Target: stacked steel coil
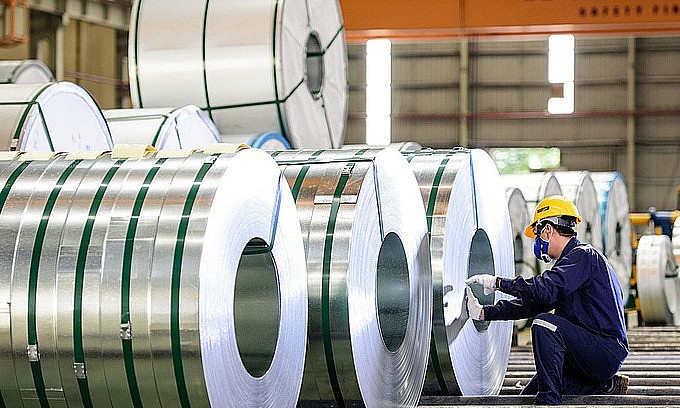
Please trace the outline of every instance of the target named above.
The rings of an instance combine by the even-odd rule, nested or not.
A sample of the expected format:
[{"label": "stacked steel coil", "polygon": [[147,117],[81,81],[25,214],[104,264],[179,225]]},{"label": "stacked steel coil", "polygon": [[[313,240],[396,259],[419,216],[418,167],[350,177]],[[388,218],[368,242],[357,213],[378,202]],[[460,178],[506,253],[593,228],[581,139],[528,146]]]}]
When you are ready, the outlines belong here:
[{"label": "stacked steel coil", "polygon": [[639,239],[636,257],[637,277],[637,292],[641,317],[645,324],[652,325],[680,325],[680,282],[672,251],[669,237],[662,235],[647,235]]},{"label": "stacked steel coil", "polygon": [[597,191],[602,225],[602,232],[603,252],[609,261],[616,274],[622,289],[625,301],[629,296],[632,271],[632,246],[630,240],[632,229],[630,222],[628,196],[625,183],[621,174],[617,172],[607,173],[590,173]]},{"label": "stacked steel coil", "polygon": [[153,157],[129,159],[106,154],[95,159],[79,154],[59,155],[49,160],[32,160],[36,156],[27,153],[12,161],[0,161],[0,224],[4,239],[0,243],[0,369],[0,405],[5,406],[248,406],[293,406],[297,400],[303,372],[307,318],[307,293],[303,243],[293,199],[276,163],[262,151],[251,150],[232,155],[197,154],[180,158]]},{"label": "stacked steel coil", "polygon": [[75,84],[66,82],[42,84],[8,84],[0,85],[0,150],[41,151],[101,151],[110,150],[113,145],[108,127],[98,106],[87,91]]},{"label": "stacked steel coil", "polygon": [[0,61],[0,84],[21,84],[44,83],[54,82],[55,78],[51,70],[41,60],[10,60],[6,61]]},{"label": "stacked steel coil", "polygon": [[248,2],[223,0],[189,2],[176,0],[136,0],[132,9],[129,49],[131,93],[133,106],[142,107],[195,104],[208,112],[223,136],[241,137],[243,143],[254,134],[272,131],[282,135],[296,148],[334,148],[342,145],[347,108],[347,60],[342,17],[337,0],[273,0]]},{"label": "stacked steel coil", "polygon": [[354,406],[361,403],[369,407],[414,407],[418,402],[426,372],[429,341],[432,317],[432,284],[425,214],[418,190],[418,185],[404,158],[393,149],[372,152],[339,150],[272,152],[283,171],[295,197],[306,248],[310,306],[308,338],[309,343],[300,406],[315,406],[320,403],[335,406]]},{"label": "stacked steel coil", "polygon": [[159,149],[204,149],[210,144],[221,142],[221,137],[215,125],[205,113],[193,104],[179,108],[167,108],[125,109],[105,110],[103,113],[111,132],[114,144],[138,144],[151,145]]},{"label": "stacked steel coil", "polygon": [[[465,281],[471,275],[483,273],[506,277],[514,276],[511,229],[506,201],[497,170],[490,157],[481,150],[456,149],[452,151],[425,151],[405,153],[418,182],[426,212],[431,239],[431,253],[433,270],[434,301],[432,342],[430,346],[430,361],[424,394],[481,395],[497,394],[501,387],[507,364],[512,334],[512,323],[508,321],[488,322],[474,321],[468,318],[464,299]],[[486,296],[478,286],[472,290],[484,305],[509,297],[499,292]]]},{"label": "stacked steel coil", "polygon": [[568,172],[556,172],[555,176],[559,182],[563,195],[573,202],[576,206],[583,221],[576,226],[576,231],[580,240],[590,244],[599,251],[603,252],[602,222],[600,214],[600,209],[597,192],[589,171],[570,171]]}]

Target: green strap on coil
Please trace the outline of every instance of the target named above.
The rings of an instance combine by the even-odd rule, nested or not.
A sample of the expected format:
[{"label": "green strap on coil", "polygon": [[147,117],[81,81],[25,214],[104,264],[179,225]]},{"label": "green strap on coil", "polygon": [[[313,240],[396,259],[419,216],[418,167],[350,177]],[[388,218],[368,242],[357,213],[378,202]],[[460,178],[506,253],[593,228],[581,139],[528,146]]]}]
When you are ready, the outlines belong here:
[{"label": "green strap on coil", "polygon": [[[50,193],[43,211],[34,242],[31,259],[28,292],[28,329],[27,336],[29,345],[35,345],[38,350],[36,309],[37,295],[37,284],[40,265],[40,259],[44,244],[45,234],[48,224],[50,216],[62,187],[68,178],[77,166],[82,160],[75,160],[65,169]],[[31,369],[38,398],[42,407],[49,407],[40,361],[30,361]]]},{"label": "green strap on coil", "polygon": [[[350,176],[351,172],[344,172],[340,177],[334,193],[329,216],[324,247],[322,281],[322,328],[324,348],[329,375],[333,392],[337,402],[341,408],[345,407],[344,401],[337,376],[332,346],[330,322],[330,274],[332,255],[332,250],[336,220],[340,208],[341,198],[344,189]],[[349,167],[350,171],[355,165],[350,163]]]},{"label": "green strap on coil", "polygon": [[214,155],[212,160],[207,161],[202,165],[197,174],[191,187],[184,205],[176,239],[173,259],[171,293],[171,310],[170,323],[172,356],[174,372],[180,403],[183,408],[189,408],[190,404],[184,374],[181,349],[179,317],[179,304],[182,266],[185,243],[190,218],[199,188],[206,174],[211,167],[217,155]]},{"label": "green strap on coil", "polygon": [[[111,180],[126,160],[122,159],[116,161],[114,165],[108,170],[101,182],[94,197],[89,209],[88,216],[81,238],[78,252],[75,275],[73,326],[74,364],[83,364],[86,372],[82,330],[82,310],[84,277],[88,251],[93,231],[94,223],[104,195]],[[78,378],[77,380],[83,404],[87,408],[92,408],[93,406],[87,378],[85,374],[85,378]]]},{"label": "green strap on coil", "polygon": [[[52,140],[52,138],[47,125],[42,107],[37,101],[37,99],[44,90],[52,84],[49,84],[42,89],[35,95],[31,101],[17,102],[0,102],[0,106],[21,106],[25,105],[29,107],[24,110],[13,135],[12,140],[18,142],[21,131],[27,118],[32,106],[36,105],[41,119],[41,123],[46,135],[48,142],[51,151],[55,151]],[[10,146],[10,151],[21,150],[16,146]]]},{"label": "green strap on coil", "polygon": [[[147,174],[139,191],[136,197],[131,216],[126,233],[121,280],[121,325],[128,324],[131,328],[130,309],[130,284],[132,268],[132,263],[135,239],[139,218],[149,188],[160,168],[167,160],[165,157],[157,161]],[[139,390],[134,364],[134,359],[132,347],[132,338],[128,339],[121,339],[127,380],[128,386],[134,408],[140,408],[143,406]]]},{"label": "green strap on coil", "polygon": [[[29,164],[29,162],[23,162],[11,173],[0,192],[0,213],[2,210],[7,200],[10,191],[17,179]],[[0,392],[0,408],[5,408],[4,400]],[[43,401],[39,394],[39,399],[42,405]],[[46,396],[44,399],[45,403],[47,402]],[[42,386],[43,390],[44,390],[44,385]],[[38,389],[37,385],[35,389]]]},{"label": "green strap on coil", "polygon": [[143,0],[137,0],[136,18],[134,26],[134,47],[133,62],[135,69],[136,86],[139,108],[144,108],[141,94],[141,87],[139,77],[139,57],[138,59],[139,51],[139,36],[140,16],[140,12]]}]

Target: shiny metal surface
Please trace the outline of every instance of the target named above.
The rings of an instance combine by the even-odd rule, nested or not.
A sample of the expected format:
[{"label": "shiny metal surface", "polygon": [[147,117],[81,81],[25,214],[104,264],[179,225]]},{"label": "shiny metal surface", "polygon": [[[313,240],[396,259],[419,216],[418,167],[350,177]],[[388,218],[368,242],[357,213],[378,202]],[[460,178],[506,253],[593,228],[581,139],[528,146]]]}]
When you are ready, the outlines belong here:
[{"label": "shiny metal surface", "polygon": [[641,316],[645,323],[649,324],[680,325],[680,290],[678,274],[672,253],[670,239],[664,235],[647,235],[641,237],[638,243],[636,259],[637,275],[637,291]]},{"label": "shiny metal surface", "polygon": [[86,90],[75,84],[67,82],[55,82],[39,84],[0,84],[0,146],[0,150],[39,151],[100,151],[109,150],[113,146],[109,130],[98,106],[92,97]]},{"label": "shiny metal surface", "polygon": [[629,296],[632,271],[632,247],[630,239],[632,229],[629,214],[629,198],[623,177],[619,172],[601,173],[590,173],[598,195],[600,215],[602,220],[603,252],[608,259],[615,271],[623,291],[624,303]]},{"label": "shiny metal surface", "polygon": [[576,226],[577,237],[582,241],[590,244],[598,250],[603,252],[602,224],[597,197],[597,192],[589,172],[585,171],[581,172],[577,171],[571,172],[558,172],[554,173],[560,184],[564,196],[574,202],[583,220],[583,221]]},{"label": "shiny metal surface", "polygon": [[[533,252],[533,240],[524,235],[524,229],[531,221],[526,202],[520,189],[514,188],[507,188],[506,193],[510,218],[512,237],[513,235],[513,245],[515,272],[515,276],[521,276],[526,278],[530,278],[537,275],[537,260]],[[527,327],[528,319],[521,319],[514,322],[515,327],[519,330]]]},{"label": "shiny metal surface", "polygon": [[49,68],[40,60],[9,60],[5,61],[0,61],[0,83],[45,83],[55,81],[54,75]]},{"label": "shiny metal surface", "polygon": [[402,156],[393,150],[376,151],[320,150],[319,151],[277,152],[272,154],[281,166],[295,197],[307,255],[309,298],[309,342],[300,406],[346,406],[391,407],[416,406],[425,376],[428,344],[430,338],[432,294],[427,227],[416,181]]},{"label": "shiny metal surface", "polygon": [[207,114],[194,105],[189,105],[177,108],[114,109],[102,111],[110,130],[114,145],[123,143],[152,145],[158,149],[203,149],[210,144],[221,142],[221,135]]},{"label": "shiny metal surface", "polygon": [[[307,293],[304,251],[294,201],[276,163],[264,152],[253,150],[232,155],[210,156],[195,154],[187,158],[112,159],[108,154],[94,160],[71,160],[62,155],[53,160],[0,162],[0,227],[7,239],[0,242],[6,272],[0,273],[1,299],[9,308],[0,308],[0,360],[3,364],[0,390],[3,404],[8,407],[243,406],[294,406],[298,396],[303,373],[307,319]],[[266,244],[255,249],[269,260],[270,274],[258,275],[259,267],[238,267],[243,259],[262,259],[247,254],[252,240]],[[257,281],[271,289],[264,300],[252,295]],[[259,334],[271,334],[265,347],[260,347]],[[257,305],[270,319],[258,322]],[[237,277],[252,284],[236,286]]]},{"label": "shiny metal surface", "polygon": [[[511,229],[505,197],[495,165],[484,152],[476,150],[455,149],[451,151],[424,151],[405,154],[420,186],[422,199],[426,209],[430,229],[434,287],[433,340],[430,349],[430,361],[424,394],[481,395],[498,393],[502,384],[509,353],[512,328],[512,322],[493,322],[487,325],[476,325],[468,318],[464,303],[464,280],[474,273],[488,273],[500,276],[514,276]],[[489,304],[506,296],[498,292],[493,296],[485,296],[477,286],[473,290],[483,304]]]},{"label": "shiny metal surface", "polygon": [[229,137],[249,137],[257,133],[274,131],[282,135],[298,148],[329,148],[342,146],[347,109],[347,59],[342,18],[337,0],[261,0],[244,3],[232,0],[222,0],[191,2],[159,0],[136,0],[132,8],[129,45],[132,106],[145,108],[195,104],[208,112],[222,134]]}]

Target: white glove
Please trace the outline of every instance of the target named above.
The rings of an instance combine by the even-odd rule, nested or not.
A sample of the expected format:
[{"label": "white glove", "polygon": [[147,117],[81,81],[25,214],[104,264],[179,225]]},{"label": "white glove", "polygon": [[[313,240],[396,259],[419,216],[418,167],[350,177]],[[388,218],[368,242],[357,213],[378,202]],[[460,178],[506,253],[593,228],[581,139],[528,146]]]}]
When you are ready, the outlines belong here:
[{"label": "white glove", "polygon": [[489,295],[496,290],[496,276],[487,274],[479,274],[471,277],[464,282],[468,285],[474,284],[478,284],[483,286],[485,295]]},{"label": "white glove", "polygon": [[471,318],[475,320],[482,320],[482,312],[483,310],[481,305],[478,300],[474,295],[472,291],[469,287],[466,287],[468,313]]}]

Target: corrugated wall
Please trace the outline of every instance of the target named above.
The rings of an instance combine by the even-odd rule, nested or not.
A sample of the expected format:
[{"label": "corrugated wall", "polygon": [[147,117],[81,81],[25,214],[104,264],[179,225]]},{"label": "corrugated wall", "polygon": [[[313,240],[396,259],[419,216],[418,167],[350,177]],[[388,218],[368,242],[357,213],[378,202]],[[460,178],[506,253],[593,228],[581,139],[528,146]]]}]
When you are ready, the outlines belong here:
[{"label": "corrugated wall", "polygon": [[[630,39],[623,38],[576,39],[575,96],[575,115],[555,117],[547,114],[547,101],[551,94],[548,76],[547,39],[523,41],[472,41],[468,43],[469,70],[468,145],[476,147],[561,147],[562,165],[570,170],[619,171],[628,176],[628,136],[635,140],[635,210],[644,211],[652,205],[660,209],[676,208],[677,193],[674,187],[680,183],[680,36]],[[428,146],[446,148],[460,144],[460,95],[461,45],[459,41],[432,43],[394,43],[392,50],[392,141],[412,140]],[[346,139],[349,144],[364,142],[365,82],[364,45],[353,44],[349,48],[350,114]],[[627,110],[629,85],[633,91],[634,111]],[[629,74],[633,75],[632,86],[628,80]],[[629,72],[629,61],[634,69]],[[627,134],[629,125],[633,132]]]}]

